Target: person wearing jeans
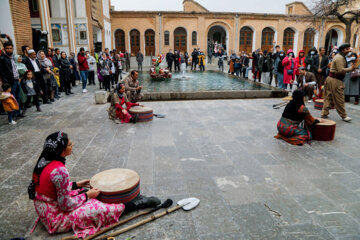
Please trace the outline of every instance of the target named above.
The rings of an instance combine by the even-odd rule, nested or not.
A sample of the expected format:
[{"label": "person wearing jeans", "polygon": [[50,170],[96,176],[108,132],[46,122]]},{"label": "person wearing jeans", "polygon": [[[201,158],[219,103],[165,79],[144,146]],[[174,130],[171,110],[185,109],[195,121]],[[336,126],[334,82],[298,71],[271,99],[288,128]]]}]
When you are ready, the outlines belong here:
[{"label": "person wearing jeans", "polygon": [[87,86],[88,72],[89,68],[87,59],[88,57],[88,55],[85,55],[85,52],[84,48],[80,48],[80,52],[78,54],[78,61],[80,73],[80,77],[82,81],[82,92],[85,93],[87,92],[86,87]]}]

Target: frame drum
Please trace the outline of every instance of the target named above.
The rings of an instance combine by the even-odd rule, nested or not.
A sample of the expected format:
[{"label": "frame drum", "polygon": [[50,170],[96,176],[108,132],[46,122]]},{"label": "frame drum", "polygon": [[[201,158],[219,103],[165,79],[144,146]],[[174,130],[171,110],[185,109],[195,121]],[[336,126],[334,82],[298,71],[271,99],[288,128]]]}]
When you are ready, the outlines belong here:
[{"label": "frame drum", "polygon": [[335,136],[336,126],[336,122],[331,120],[325,119],[320,119],[325,122],[319,123],[318,123],[310,128],[310,132],[312,133],[312,138],[313,140],[322,141],[329,141],[333,140]]},{"label": "frame drum", "polygon": [[144,107],[136,106],[129,109],[129,113],[132,115],[137,115],[137,122],[143,122],[152,121],[153,119],[153,109],[149,107]]},{"label": "frame drum", "polygon": [[114,169],[110,169],[99,173],[93,176],[90,180],[90,186],[94,188],[98,188],[101,192],[97,198],[100,201],[106,203],[124,203],[129,202],[135,198],[140,194],[140,178],[138,174],[134,171],[129,169],[119,168]]}]

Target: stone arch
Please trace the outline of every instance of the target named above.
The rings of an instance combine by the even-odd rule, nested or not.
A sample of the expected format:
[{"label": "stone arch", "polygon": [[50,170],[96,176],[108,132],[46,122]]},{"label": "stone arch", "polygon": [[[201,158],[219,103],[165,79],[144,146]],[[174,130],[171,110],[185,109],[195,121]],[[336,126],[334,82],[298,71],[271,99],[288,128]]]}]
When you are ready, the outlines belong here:
[{"label": "stone arch", "polygon": [[332,47],[335,46],[339,46],[344,42],[345,34],[345,30],[342,26],[334,25],[327,29],[325,37],[325,42],[324,46],[325,48],[327,53],[329,53]]},{"label": "stone arch", "polygon": [[[273,41],[277,39],[277,32],[275,28],[271,26],[266,26],[268,27],[263,28],[261,36],[261,49],[262,51],[266,50],[270,51],[269,50],[274,47]],[[271,33],[270,29],[271,31],[272,29],[272,35]]]},{"label": "stone arch", "polygon": [[[250,53],[255,50],[256,38],[256,29],[253,27],[249,25],[244,25],[246,26],[242,26],[239,33],[240,35],[239,49],[240,51],[244,51],[248,53],[250,52]],[[248,28],[251,29],[252,33],[252,36],[251,41],[252,41],[251,45],[251,50],[249,45],[249,47],[247,47],[243,48],[241,42],[242,44],[242,30],[244,30],[244,28]],[[245,39],[244,40],[245,42]]]},{"label": "stone arch", "polygon": [[[285,52],[287,52],[287,50],[291,48],[294,52],[296,56],[298,53],[298,44],[299,32],[296,28],[288,26],[284,29],[283,40],[283,45],[282,47]],[[292,41],[290,44],[289,39],[290,38],[286,39],[284,38],[289,37],[290,37],[289,34],[290,33],[289,30],[293,32]],[[289,45],[285,46],[285,44],[286,43]]]},{"label": "stone arch", "polygon": [[312,47],[314,47],[318,48],[319,32],[314,28],[308,27],[304,32],[303,49],[305,52],[306,55]]},{"label": "stone arch", "polygon": [[183,52],[188,52],[188,32],[186,28],[181,26],[179,26],[175,28],[173,33],[174,37],[174,51],[177,50],[179,50]]},{"label": "stone arch", "polygon": [[126,48],[125,47],[125,31],[119,28],[114,31],[114,37],[115,49],[118,51],[122,51],[120,52],[124,53]]},{"label": "stone arch", "polygon": [[144,50],[145,48],[144,55],[147,56],[154,56],[155,54],[155,31],[152,29],[146,29],[144,33]]},{"label": "stone arch", "polygon": [[216,40],[220,40],[226,52],[229,54],[229,29],[231,29],[229,25],[226,23],[219,21],[215,22],[214,22],[209,25],[206,30],[207,35],[207,39],[211,40],[210,41],[214,40],[214,33],[215,35]]},{"label": "stone arch", "polygon": [[139,30],[137,29],[131,29],[129,32],[129,41],[130,51],[131,55],[136,55],[140,50],[141,42],[140,37],[141,35]]}]

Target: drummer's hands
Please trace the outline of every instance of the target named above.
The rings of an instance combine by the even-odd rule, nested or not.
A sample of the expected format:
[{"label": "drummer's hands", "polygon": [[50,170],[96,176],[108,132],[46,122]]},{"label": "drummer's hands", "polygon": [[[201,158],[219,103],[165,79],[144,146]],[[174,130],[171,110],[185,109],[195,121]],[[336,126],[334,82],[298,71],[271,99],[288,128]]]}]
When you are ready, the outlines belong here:
[{"label": "drummer's hands", "polygon": [[90,188],[90,183],[89,185],[90,179],[84,179],[86,180],[82,180],[76,183],[78,187],[81,187]]},{"label": "drummer's hands", "polygon": [[100,190],[96,188],[93,188],[88,191],[86,193],[88,197],[88,199],[96,198],[100,193]]},{"label": "drummer's hands", "polygon": [[128,112],[126,111],[128,110],[123,109],[122,112],[125,116]]}]

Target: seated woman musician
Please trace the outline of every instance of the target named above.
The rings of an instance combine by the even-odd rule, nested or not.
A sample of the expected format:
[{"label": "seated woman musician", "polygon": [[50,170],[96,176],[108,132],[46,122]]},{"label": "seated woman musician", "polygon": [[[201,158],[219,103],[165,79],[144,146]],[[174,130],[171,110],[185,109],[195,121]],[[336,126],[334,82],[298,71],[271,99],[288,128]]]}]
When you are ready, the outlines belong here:
[{"label": "seated woman musician", "polygon": [[281,118],[278,122],[277,126],[278,132],[277,136],[274,138],[282,139],[291,144],[296,145],[302,145],[311,141],[312,137],[310,132],[308,128],[312,125],[320,122],[319,120],[314,118],[310,113],[304,102],[305,100],[305,94],[302,90],[297,90],[293,92],[292,99],[286,106],[283,113]]},{"label": "seated woman musician", "polygon": [[137,103],[133,103],[128,100],[127,95],[125,92],[125,85],[121,83],[118,83],[114,91],[110,96],[111,100],[111,104],[108,110],[109,118],[109,119],[113,120],[117,123],[127,123],[129,122],[136,123],[136,116],[132,116],[128,111],[131,107],[136,106],[144,106]]},{"label": "seated woman musician", "polygon": [[106,227],[118,222],[122,213],[143,208],[154,207],[160,204],[160,200],[155,197],[146,197],[139,195],[133,200],[127,203],[111,204],[103,203],[95,198],[100,194],[100,190],[94,188],[89,190],[84,187],[89,187],[89,179],[84,180],[77,182],[71,182],[69,173],[66,167],[66,157],[72,153],[73,144],[66,133],[59,131],[48,136],[44,144],[43,150],[37,162],[33,172],[32,181],[28,188],[29,198],[33,200],[35,208],[38,218],[32,232],[34,230],[39,220],[43,223],[49,234],[64,232],[69,232],[72,228],[77,238],[84,238],[88,235],[91,235]]}]

